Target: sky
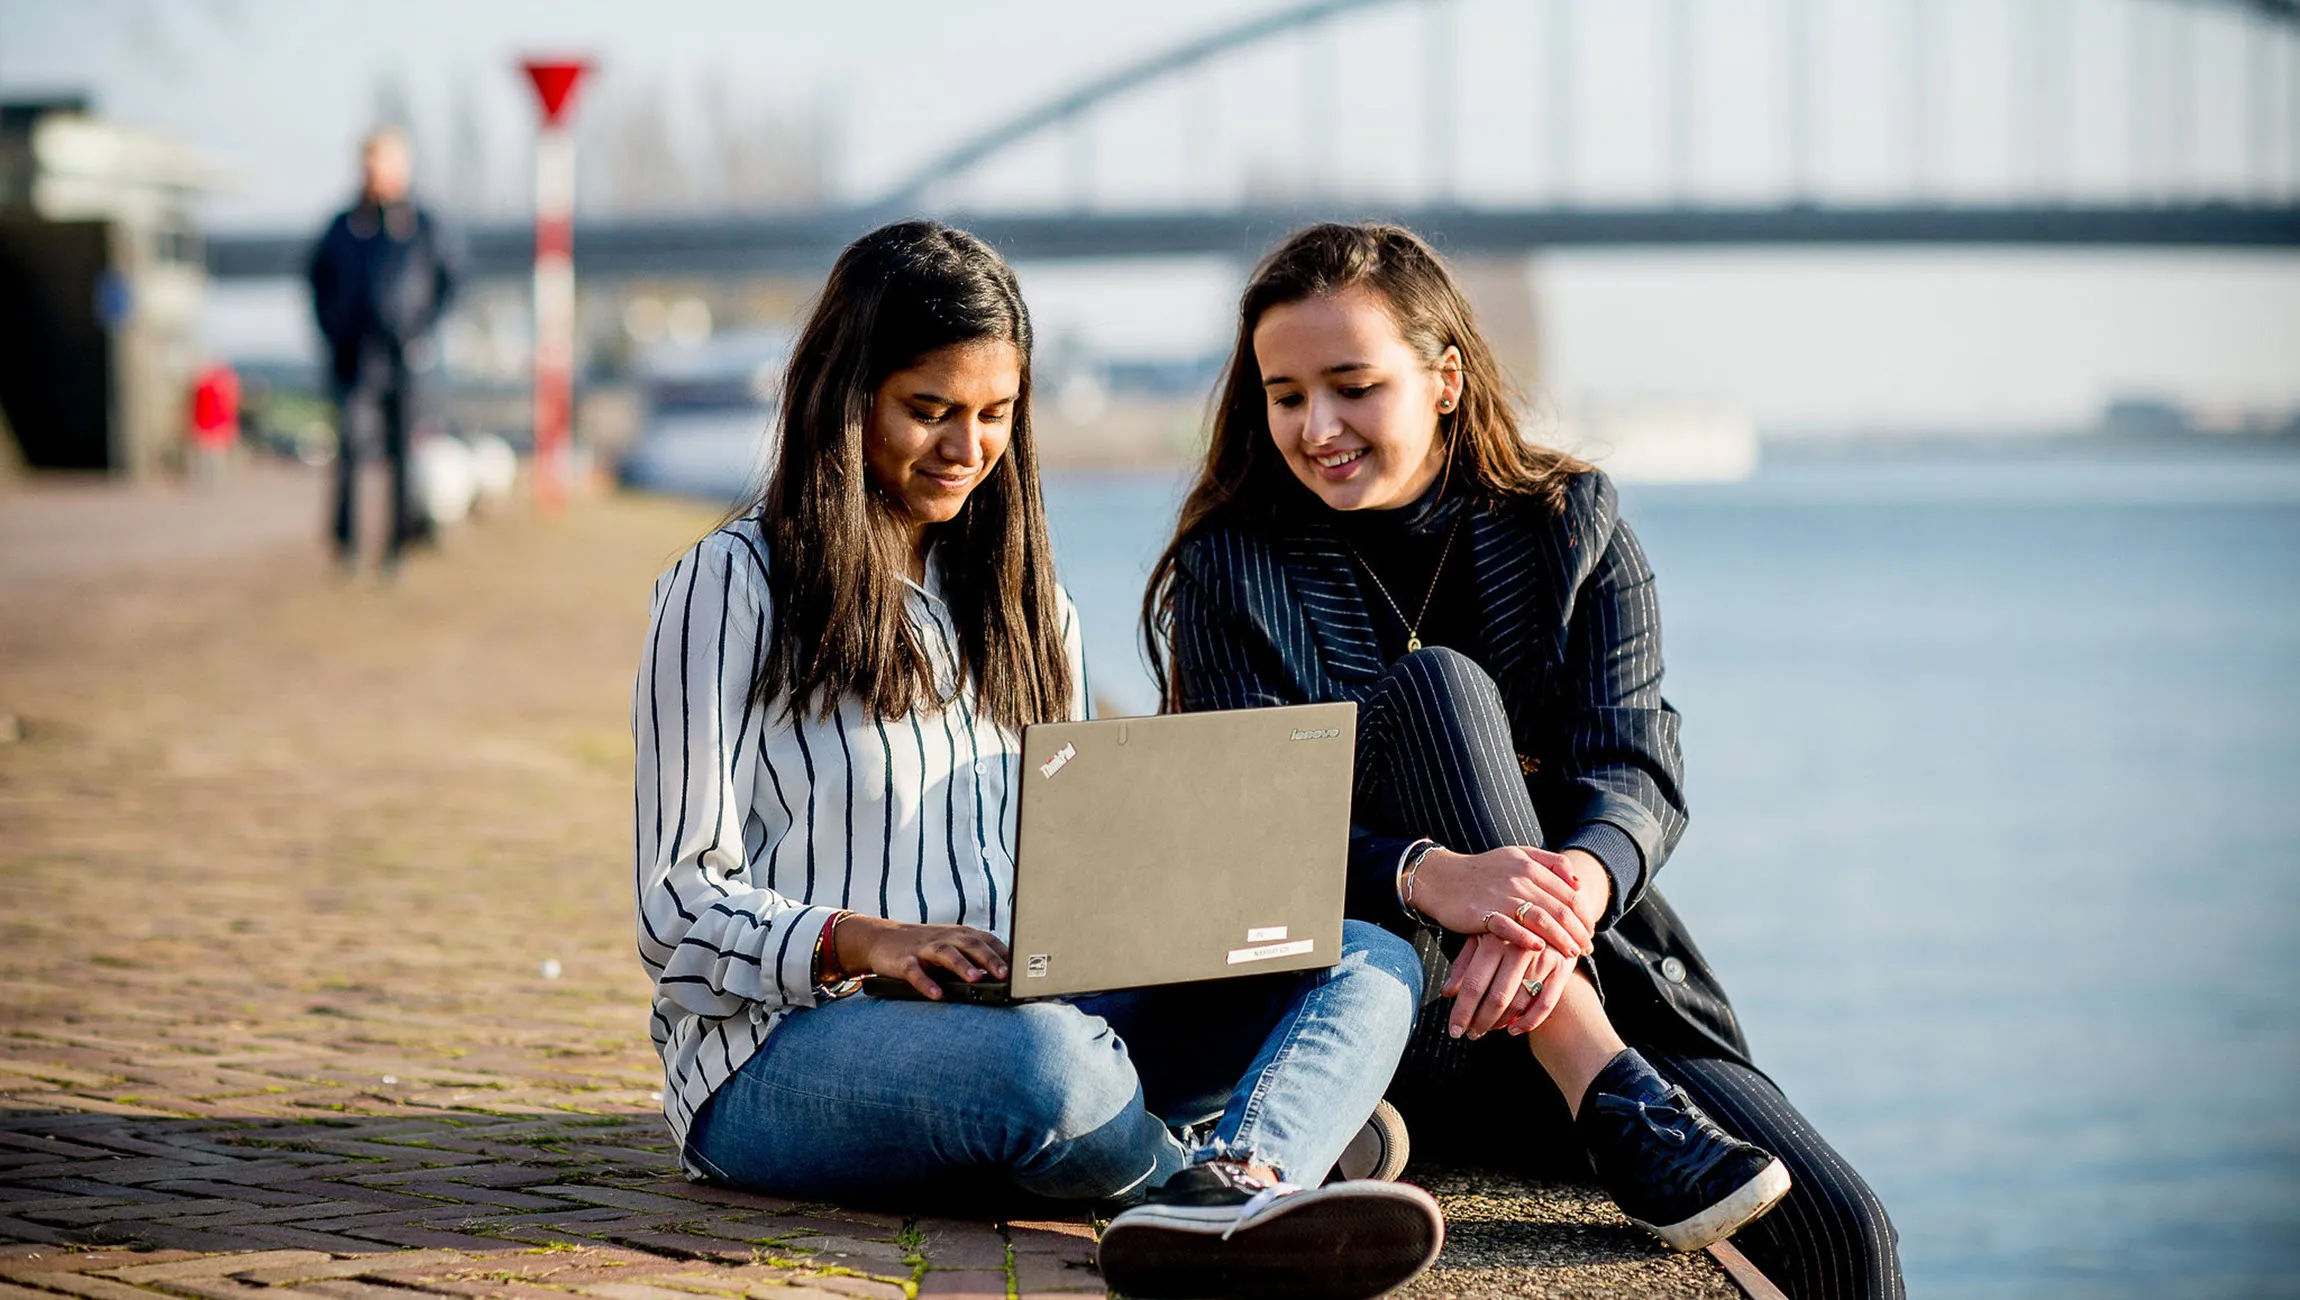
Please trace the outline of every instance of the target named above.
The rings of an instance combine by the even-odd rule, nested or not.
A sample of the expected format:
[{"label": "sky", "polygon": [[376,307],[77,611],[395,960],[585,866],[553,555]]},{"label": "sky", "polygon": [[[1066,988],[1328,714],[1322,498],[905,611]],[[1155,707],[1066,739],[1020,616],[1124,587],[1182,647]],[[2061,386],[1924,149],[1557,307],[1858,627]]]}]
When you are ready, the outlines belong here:
[{"label": "sky", "polygon": [[[1316,193],[1387,203],[1447,193],[1466,202],[1775,201],[1800,190],[1825,200],[2182,197],[2283,198],[2300,194],[2300,44],[2217,10],[2146,0],[1803,0],[1755,0],[1404,0],[1230,56],[1111,104],[1078,130],[1051,133],[981,167],[936,197],[968,207],[1174,207]],[[401,0],[388,6],[320,0],[0,0],[0,94],[84,89],[106,116],[185,139],[221,164],[231,183],[207,208],[215,229],[310,228],[348,194],[355,142],[385,103],[403,104],[419,141],[419,183],[484,217],[522,213],[533,105],[513,66],[521,52],[582,52],[598,60],[589,131],[650,107],[691,171],[710,172],[713,117],[787,124],[815,143],[834,199],[870,198],[969,134],[1110,68],[1277,5],[1268,0],[855,2]],[[2300,407],[2300,258],[2285,255],[1895,251],[1557,253],[1531,263],[1548,379],[1562,396],[1594,401],[1654,396],[1730,405],[1774,426],[2049,423],[2083,419],[2112,397],[2150,391],[2197,402]],[[1042,325],[1117,350],[1174,355],[1221,345],[1242,268],[1200,260],[1164,265],[1023,267]],[[276,334],[299,326],[278,290],[224,292],[218,328]],[[1802,84],[1810,144],[1799,164],[1793,108]],[[1801,84],[1785,70],[1800,39],[1815,73]],[[589,166],[586,201],[601,203],[605,168]]]}]

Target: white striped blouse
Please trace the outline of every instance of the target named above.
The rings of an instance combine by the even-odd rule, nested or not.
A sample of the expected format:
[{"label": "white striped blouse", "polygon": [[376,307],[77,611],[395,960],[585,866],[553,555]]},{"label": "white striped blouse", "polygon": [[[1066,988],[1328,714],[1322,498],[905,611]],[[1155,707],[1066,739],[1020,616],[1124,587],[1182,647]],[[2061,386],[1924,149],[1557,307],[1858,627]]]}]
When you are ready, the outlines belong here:
[{"label": "white striped blouse", "polygon": [[[946,708],[882,720],[845,697],[833,717],[792,719],[779,703],[761,707],[750,692],[770,619],[766,542],[754,516],[715,531],[679,559],[654,586],[652,622],[634,693],[636,894],[639,955],[655,985],[650,1032],[665,1067],[664,1110],[682,1150],[695,1111],[758,1049],[787,1013],[814,1005],[813,953],[824,922],[841,907],[902,921],[972,925],[1006,938],[1010,924],[1020,736],[974,713],[971,683]],[[955,672],[957,632],[942,598],[940,565],[930,555],[925,584],[909,584],[907,612],[944,684]],[[1084,718],[1088,696],[1076,612],[1060,592],[1061,632],[1075,687],[1072,717]]]}]

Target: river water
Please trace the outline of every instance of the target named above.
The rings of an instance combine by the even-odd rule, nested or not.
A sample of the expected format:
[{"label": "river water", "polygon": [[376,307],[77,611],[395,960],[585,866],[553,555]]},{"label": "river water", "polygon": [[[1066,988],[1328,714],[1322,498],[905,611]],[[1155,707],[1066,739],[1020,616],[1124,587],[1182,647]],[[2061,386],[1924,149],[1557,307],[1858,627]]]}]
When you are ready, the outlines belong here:
[{"label": "river water", "polygon": [[[2300,518],[2300,456],[1969,455],[1772,462],[1741,484],[1624,488],[1625,512],[1652,556],[1663,600],[1668,697],[1683,711],[1692,825],[1661,880],[1733,992],[1759,1061],[1877,1187],[1897,1220],[1913,1295],[1968,1296],[2300,1296]],[[1134,622],[1147,566],[1170,526],[1181,482],[1169,473],[1052,475],[1047,492],[1060,567],[1083,615],[1097,694],[1128,712],[1153,699],[1134,648]]]}]

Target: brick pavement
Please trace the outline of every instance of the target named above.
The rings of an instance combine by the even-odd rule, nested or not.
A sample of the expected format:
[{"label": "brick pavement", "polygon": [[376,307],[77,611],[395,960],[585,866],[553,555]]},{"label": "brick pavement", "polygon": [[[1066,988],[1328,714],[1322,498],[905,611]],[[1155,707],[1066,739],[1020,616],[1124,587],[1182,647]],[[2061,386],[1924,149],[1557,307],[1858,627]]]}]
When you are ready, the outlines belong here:
[{"label": "brick pavement", "polygon": [[[682,1180],[657,1113],[658,1067],[644,1036],[645,986],[629,948],[626,701],[649,581],[708,520],[695,509],[629,499],[597,503],[559,520],[487,520],[410,566],[395,589],[332,580],[307,536],[317,518],[317,480],[270,474],[216,496],[33,487],[1,500],[0,715],[0,934],[0,1244],[0,1300],[321,1295],[356,1300],[426,1294],[627,1299],[1098,1295],[1090,1224],[902,1217],[735,1192]],[[1429,1170],[1454,1224],[1446,1260],[1411,1290],[1417,1296],[1734,1295],[1709,1259],[1666,1256],[1585,1189],[1516,1185]],[[230,545],[179,543],[228,517]]]}]

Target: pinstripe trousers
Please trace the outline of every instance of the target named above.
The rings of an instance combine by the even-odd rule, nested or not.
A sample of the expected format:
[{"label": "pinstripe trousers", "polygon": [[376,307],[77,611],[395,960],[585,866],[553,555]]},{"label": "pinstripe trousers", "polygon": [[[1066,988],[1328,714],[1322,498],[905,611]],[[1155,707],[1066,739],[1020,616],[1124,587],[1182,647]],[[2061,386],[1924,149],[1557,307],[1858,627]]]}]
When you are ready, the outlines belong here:
[{"label": "pinstripe trousers", "polygon": [[[1361,704],[1355,816],[1359,824],[1389,836],[1428,837],[1458,852],[1475,853],[1509,845],[1544,846],[1547,842],[1520,770],[1498,686],[1474,661],[1455,651],[1433,647],[1407,655]],[[1877,1196],[1764,1074],[1738,1062],[1631,1042],[1656,1069],[1686,1090],[1724,1129],[1781,1157],[1793,1175],[1794,1190],[1775,1210],[1736,1234],[1735,1245],[1793,1298],[1903,1296],[1895,1232]],[[1507,1162],[1534,1171],[1586,1178],[1588,1169],[1565,1102],[1521,1041],[1499,1034],[1474,1042],[1446,1037],[1443,1015],[1424,1015],[1389,1095],[1408,1119],[1417,1151]],[[1500,1114],[1518,1118],[1516,1123],[1495,1125]]]}]

